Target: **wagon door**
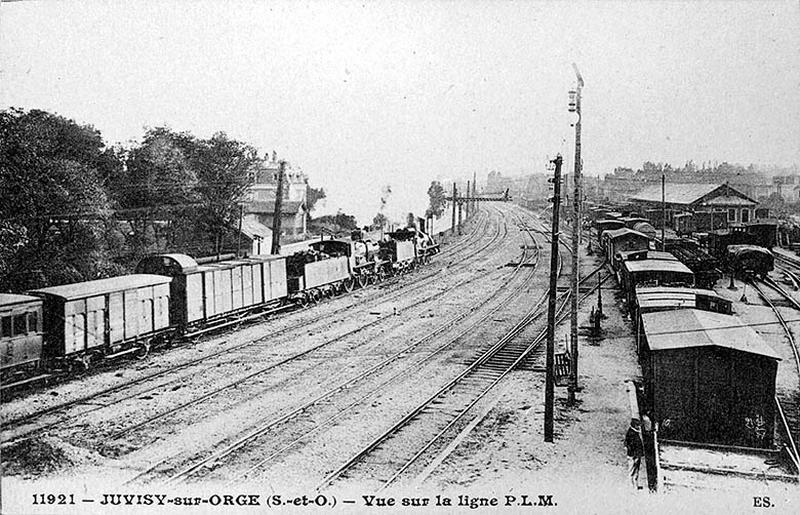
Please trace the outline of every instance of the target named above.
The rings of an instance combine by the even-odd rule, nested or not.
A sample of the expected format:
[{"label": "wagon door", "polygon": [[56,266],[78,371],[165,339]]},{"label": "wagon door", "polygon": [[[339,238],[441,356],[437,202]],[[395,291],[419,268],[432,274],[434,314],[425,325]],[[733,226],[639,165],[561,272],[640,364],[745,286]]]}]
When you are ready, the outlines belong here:
[{"label": "wagon door", "polygon": [[244,265],[240,265],[230,270],[231,290],[232,294],[231,299],[231,309],[235,310],[243,307],[242,269],[244,268]]},{"label": "wagon door", "polygon": [[87,349],[105,345],[106,341],[105,329],[106,311],[106,301],[105,296],[92,297],[86,300],[87,315],[86,316],[86,345]]},{"label": "wagon door", "polygon": [[64,337],[65,354],[70,354],[86,350],[86,304],[84,299],[66,301],[64,307],[65,339]]},{"label": "wagon door", "polygon": [[140,317],[138,325],[139,331],[138,336],[145,335],[153,331],[154,308],[153,289],[152,287],[148,287],[138,289],[138,294],[140,310]]},{"label": "wagon door", "polygon": [[124,332],[125,326],[124,309],[123,296],[122,292],[114,292],[109,294],[108,299],[108,310],[109,332],[109,343],[113,344],[124,340]]},{"label": "wagon door", "polygon": [[286,297],[288,292],[287,286],[286,259],[277,259],[270,261],[270,275],[271,297],[273,299],[277,299]]}]

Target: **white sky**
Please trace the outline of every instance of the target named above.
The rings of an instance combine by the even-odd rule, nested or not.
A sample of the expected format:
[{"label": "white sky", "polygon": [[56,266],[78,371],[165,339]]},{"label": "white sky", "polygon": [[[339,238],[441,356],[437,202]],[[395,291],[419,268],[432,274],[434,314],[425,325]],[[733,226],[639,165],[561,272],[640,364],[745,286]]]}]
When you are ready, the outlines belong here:
[{"label": "white sky", "polygon": [[546,158],[562,151],[570,171],[573,134],[567,109],[567,91],[575,85],[571,63],[576,61],[586,82],[583,98],[583,155],[587,174],[609,173],[616,166],[639,166],[645,159],[682,164],[689,159],[788,165],[800,160],[800,1],[778,2],[569,2],[336,2],[13,2],[0,5],[0,107],[42,108],[96,126],[110,143],[141,138],[144,126],[166,125],[205,137],[221,130],[266,152],[273,150],[307,172],[313,186],[324,186],[329,196],[325,211],[345,210],[367,223],[378,210],[382,186],[392,185],[389,213],[424,212],[428,183],[436,178],[483,176],[493,168],[505,174],[544,171]]}]

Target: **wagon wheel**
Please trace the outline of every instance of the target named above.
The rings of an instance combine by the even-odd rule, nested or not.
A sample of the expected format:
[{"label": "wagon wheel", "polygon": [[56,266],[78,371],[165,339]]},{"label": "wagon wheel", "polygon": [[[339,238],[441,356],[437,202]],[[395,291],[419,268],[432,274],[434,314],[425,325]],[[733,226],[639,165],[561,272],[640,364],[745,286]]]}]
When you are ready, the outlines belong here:
[{"label": "wagon wheel", "polygon": [[307,306],[308,304],[308,299],[305,294],[302,294],[294,299],[293,298],[294,303],[298,306],[302,308]]},{"label": "wagon wheel", "polygon": [[324,292],[325,293],[325,297],[330,298],[332,298],[336,293],[336,285],[332,285],[328,287],[327,287]]},{"label": "wagon wheel", "polygon": [[88,372],[91,366],[90,356],[86,355],[82,356],[79,356],[70,361],[69,370],[72,373],[79,373],[77,374]]},{"label": "wagon wheel", "polygon": [[310,292],[309,293],[311,301],[315,304],[316,304],[320,303],[321,297],[320,291],[315,289]]},{"label": "wagon wheel", "polygon": [[344,291],[348,292],[348,293],[353,291],[355,284],[355,279],[351,277],[346,279],[343,282],[343,287]]},{"label": "wagon wheel", "polygon": [[148,342],[144,342],[141,346],[139,346],[137,350],[134,354],[135,357],[140,360],[145,359],[148,355],[151,349],[151,344],[148,340]]},{"label": "wagon wheel", "polygon": [[359,287],[363,288],[367,285],[368,279],[364,274],[360,274],[356,276],[357,282]]}]

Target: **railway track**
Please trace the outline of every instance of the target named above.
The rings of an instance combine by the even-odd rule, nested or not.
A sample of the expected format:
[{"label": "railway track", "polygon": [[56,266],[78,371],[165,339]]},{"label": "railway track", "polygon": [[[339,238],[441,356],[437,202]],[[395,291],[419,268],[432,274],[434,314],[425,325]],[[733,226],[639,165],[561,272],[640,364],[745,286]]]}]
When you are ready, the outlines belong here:
[{"label": "railway track", "polygon": [[[435,458],[459,433],[474,406],[504,378],[532,353],[539,349],[546,336],[546,327],[542,328],[531,342],[520,341],[517,337],[529,324],[546,313],[538,302],[522,319],[466,369],[355,454],[346,462],[330,474],[318,485],[318,489],[326,488],[336,481],[357,479],[360,485],[377,482],[376,487],[381,490],[409,476],[417,483],[421,482],[434,468],[424,466],[432,461],[441,462],[442,457]],[[565,310],[569,303],[570,291],[560,295],[557,311],[557,324],[566,318]],[[587,275],[585,279],[599,273],[598,269]],[[374,470],[373,463],[380,463],[380,470]],[[423,462],[425,455],[429,460]]]},{"label": "railway track", "polygon": [[[474,307],[456,315],[432,331],[358,374],[348,378],[306,403],[282,415],[268,419],[242,436],[204,457],[193,461],[187,466],[179,470],[170,461],[176,459],[185,459],[181,456],[169,457],[153,465],[130,480],[137,483],[150,478],[168,476],[167,483],[175,483],[205,477],[215,466],[227,459],[232,459],[267,435],[272,435],[268,456],[249,469],[244,475],[255,470],[289,450],[311,434],[321,430],[390,384],[406,376],[411,367],[418,367],[440,355],[466,334],[495,313],[504,304],[501,302],[487,313],[469,323],[457,336],[449,338],[445,343],[437,343],[431,350],[424,345],[433,342],[436,337],[473,316],[478,307]],[[371,383],[379,372],[398,364],[401,359],[413,361],[411,365],[407,363],[389,377],[375,385]],[[524,281],[511,291],[503,295],[506,301],[524,287],[533,275],[533,270]],[[524,265],[524,258],[506,280],[510,282]],[[482,301],[481,306],[485,306],[501,294],[499,288],[496,293]],[[261,450],[257,455],[262,456],[266,452]]]},{"label": "railway track", "polygon": [[[796,389],[792,392],[777,390],[775,400],[778,408],[779,416],[779,425],[783,426],[784,430],[780,432],[786,452],[794,463],[795,468],[800,471],[800,456],[798,452],[797,442],[800,441],[800,398]],[[782,328],[791,350],[794,358],[794,369],[800,384],[800,350],[789,325],[778,306],[756,280],[749,283],[771,309]],[[776,292],[794,308],[800,310],[800,304],[783,288],[770,278],[766,278],[761,282]]]},{"label": "railway track", "polygon": [[[111,399],[105,398],[117,393],[194,366],[206,363],[216,358],[229,355],[237,351],[269,341],[278,336],[309,327],[308,321],[300,320],[299,322],[271,332],[266,336],[202,356],[185,362],[173,367],[150,374],[86,395],[31,413],[4,422],[2,428],[4,433],[36,419],[63,411],[77,405],[85,405],[89,406],[79,416],[103,409],[122,401],[150,393],[155,390],[166,388],[175,383],[183,380],[183,376],[134,391],[125,396]],[[60,418],[20,434],[15,434],[10,438],[4,437],[4,441],[24,437],[34,432],[48,429],[70,420],[74,415],[67,418]],[[369,298],[369,302],[380,301],[387,302],[405,293],[405,288],[381,291]],[[507,234],[507,228],[498,225],[495,231],[485,244],[474,252],[478,256]],[[354,305],[350,304],[334,310],[321,319],[314,321],[320,325],[327,325],[333,318],[342,313],[352,309]],[[418,286],[435,277],[441,271],[437,271],[418,278],[410,286]],[[302,357],[316,348],[313,348],[282,360],[280,364]],[[371,321],[371,326],[380,323],[385,317]],[[470,265],[466,263],[459,266],[458,269],[466,269]],[[367,304],[366,309],[371,309]]]},{"label": "railway track", "polygon": [[[184,411],[193,406],[198,406],[222,392],[236,388],[237,389],[246,383],[269,371],[292,362],[297,362],[309,356],[313,352],[366,328],[377,324],[382,320],[375,320],[366,325],[323,343],[305,352],[297,353],[282,360],[262,368],[238,380],[232,381],[227,381],[225,385],[173,408],[150,416],[146,419],[112,435],[111,439],[120,438],[148,427],[153,427],[154,423],[167,417]],[[142,395],[143,391],[130,392],[122,398],[105,399],[94,396],[91,400],[91,405],[87,405],[87,409],[77,415],[78,419],[87,413],[119,405],[124,399],[131,399]],[[17,433],[14,437],[19,438],[57,426],[68,425],[76,418],[75,414],[70,414],[45,424],[38,424],[22,433]],[[444,294],[450,290],[443,290],[420,300],[416,304],[427,302]],[[506,236],[508,229],[504,227],[495,234],[490,241],[496,241],[499,235]],[[163,384],[148,387],[146,391],[151,391],[158,388],[165,388]],[[473,281],[468,280],[451,286],[456,287]],[[85,398],[80,402],[87,402]]]}]

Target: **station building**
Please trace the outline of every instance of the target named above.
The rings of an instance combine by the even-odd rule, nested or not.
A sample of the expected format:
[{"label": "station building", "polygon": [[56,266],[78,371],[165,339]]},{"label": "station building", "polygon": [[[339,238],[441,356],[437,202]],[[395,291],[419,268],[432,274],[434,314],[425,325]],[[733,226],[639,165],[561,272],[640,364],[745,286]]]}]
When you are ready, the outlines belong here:
[{"label": "station building", "polygon": [[[758,202],[726,184],[710,184],[690,183],[684,184],[666,183],[664,189],[664,201],[668,226],[674,226],[676,217],[691,215],[697,231],[706,231],[726,227],[731,223],[746,223],[756,218]],[[661,225],[662,201],[662,188],[660,184],[649,186],[630,196],[629,200],[649,219],[657,225]]]}]

